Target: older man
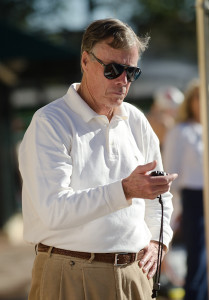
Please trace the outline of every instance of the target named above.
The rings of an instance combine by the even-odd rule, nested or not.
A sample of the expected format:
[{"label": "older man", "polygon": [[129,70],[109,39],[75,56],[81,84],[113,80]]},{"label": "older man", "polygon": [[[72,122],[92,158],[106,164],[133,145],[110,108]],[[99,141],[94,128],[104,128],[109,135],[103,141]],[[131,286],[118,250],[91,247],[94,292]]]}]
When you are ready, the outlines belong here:
[{"label": "older man", "polygon": [[141,53],[146,49],[148,39],[139,39],[129,26],[116,19],[106,19],[93,22],[86,30],[83,37],[81,52],[82,81],[71,85],[65,96],[47,105],[36,112],[22,142],[19,155],[20,169],[23,180],[23,201],[24,235],[25,240],[38,246],[34,265],[31,288],[29,296],[30,300],[46,299],[53,300],[78,300],[151,299],[153,285],[152,278],[156,271],[159,235],[161,222],[161,209],[157,196],[163,193],[164,213],[163,240],[165,252],[172,237],[172,231],[169,224],[172,211],[171,195],[169,191],[171,182],[176,178],[177,174],[155,177],[149,175],[153,169],[163,170],[158,140],[142,112],[130,104],[123,102],[129,90],[131,83],[139,77],[141,72],[138,63]]}]

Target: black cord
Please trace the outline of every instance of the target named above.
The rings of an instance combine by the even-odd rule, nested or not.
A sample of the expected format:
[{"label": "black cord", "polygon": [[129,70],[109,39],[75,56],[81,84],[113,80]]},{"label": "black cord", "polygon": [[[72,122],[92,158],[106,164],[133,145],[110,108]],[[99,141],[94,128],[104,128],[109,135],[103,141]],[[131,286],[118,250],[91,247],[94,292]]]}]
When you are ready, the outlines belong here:
[{"label": "black cord", "polygon": [[158,196],[159,200],[159,202],[161,205],[161,213],[162,211],[161,218],[161,222],[159,238],[158,253],[157,263],[157,267],[154,284],[152,294],[152,298],[156,298],[159,290],[160,290],[160,283],[161,267],[162,263],[163,245],[163,221],[164,209],[163,205],[162,196],[160,196],[162,195]]}]

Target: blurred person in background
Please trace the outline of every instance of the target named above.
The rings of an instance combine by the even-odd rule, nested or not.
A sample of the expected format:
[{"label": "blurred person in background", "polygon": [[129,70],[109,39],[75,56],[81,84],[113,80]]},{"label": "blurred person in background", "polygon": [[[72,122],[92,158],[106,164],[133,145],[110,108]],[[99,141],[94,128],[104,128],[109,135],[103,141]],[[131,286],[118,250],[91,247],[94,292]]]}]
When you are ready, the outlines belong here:
[{"label": "blurred person in background", "polygon": [[185,280],[185,300],[208,300],[207,281],[207,266],[205,236],[203,201],[203,153],[202,126],[200,120],[199,79],[194,79],[189,84],[185,94],[185,99],[179,108],[179,112],[177,118],[177,123],[174,128],[167,133],[164,143],[163,154],[163,160],[165,168],[167,172],[177,172],[179,176],[172,186],[172,193],[179,192],[182,206],[182,222],[183,240],[185,244],[187,255],[187,272]]},{"label": "blurred person in background", "polygon": [[153,102],[150,109],[149,113],[147,114],[147,118],[153,129],[159,139],[161,148],[162,149],[165,136],[168,130],[169,130],[174,126],[177,110],[179,106],[182,102],[184,100],[184,96],[182,92],[178,88],[174,86],[162,86],[155,91],[153,95]]},{"label": "blurred person in background", "polygon": [[30,300],[50,299],[61,300],[101,299],[110,300],[119,299],[152,300],[153,278],[157,268],[160,229],[161,225],[161,206],[156,196],[163,194],[164,210],[163,243],[163,257],[166,252],[172,236],[170,221],[173,208],[169,189],[172,182],[178,174],[172,174],[156,177],[149,175],[152,170],[163,170],[158,138],[153,131],[143,113],[133,106],[123,101],[128,93],[131,83],[137,79],[141,72],[137,62],[147,46],[148,38],[138,38],[128,25],[116,19],[105,19],[96,21],[89,25],[83,36],[81,51],[81,65],[83,74],[81,82],[72,84],[64,97],[52,102],[36,112],[27,130],[20,147],[19,160],[20,169],[23,180],[23,205],[24,239],[38,247],[33,270],[31,290],[29,296]]}]

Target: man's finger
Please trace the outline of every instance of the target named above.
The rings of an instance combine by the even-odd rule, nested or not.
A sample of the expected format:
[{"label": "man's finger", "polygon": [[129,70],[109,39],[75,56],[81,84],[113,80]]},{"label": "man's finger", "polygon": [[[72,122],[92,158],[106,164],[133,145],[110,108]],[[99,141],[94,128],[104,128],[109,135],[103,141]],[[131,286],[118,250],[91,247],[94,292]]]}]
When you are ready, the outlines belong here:
[{"label": "man's finger", "polygon": [[156,168],[157,164],[157,161],[156,160],[154,161],[144,165],[140,165],[138,168],[139,173],[143,174],[147,174],[146,173],[151,171]]},{"label": "man's finger", "polygon": [[155,261],[154,263],[150,269],[147,275],[148,280],[149,279],[151,278],[155,275],[157,268],[157,264]]}]

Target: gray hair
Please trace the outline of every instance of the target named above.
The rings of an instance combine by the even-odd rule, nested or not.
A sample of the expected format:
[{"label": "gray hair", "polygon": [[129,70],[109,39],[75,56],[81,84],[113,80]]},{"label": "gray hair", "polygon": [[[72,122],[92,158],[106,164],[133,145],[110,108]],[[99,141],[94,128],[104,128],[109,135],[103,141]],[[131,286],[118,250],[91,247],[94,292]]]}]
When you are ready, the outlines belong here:
[{"label": "gray hair", "polygon": [[137,46],[140,57],[142,53],[143,53],[148,46],[148,43],[150,38],[147,36],[143,38],[138,37],[135,33],[130,26],[117,19],[109,18],[107,19],[103,19],[94,21],[89,25],[85,31],[82,39],[81,50],[81,56],[84,51],[91,52],[94,46],[98,43],[108,39],[112,37],[112,38],[108,44],[111,47],[115,49],[128,49],[133,46]]}]

